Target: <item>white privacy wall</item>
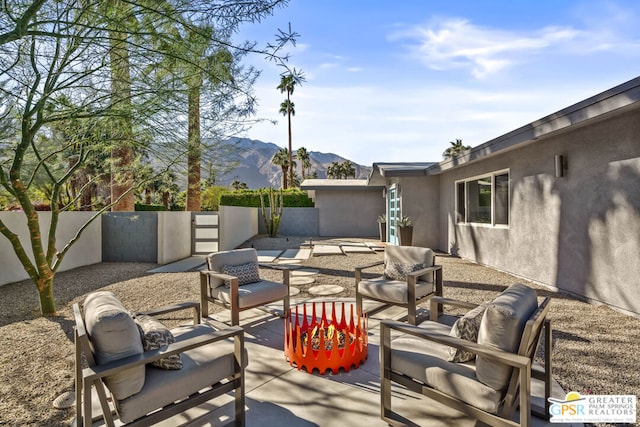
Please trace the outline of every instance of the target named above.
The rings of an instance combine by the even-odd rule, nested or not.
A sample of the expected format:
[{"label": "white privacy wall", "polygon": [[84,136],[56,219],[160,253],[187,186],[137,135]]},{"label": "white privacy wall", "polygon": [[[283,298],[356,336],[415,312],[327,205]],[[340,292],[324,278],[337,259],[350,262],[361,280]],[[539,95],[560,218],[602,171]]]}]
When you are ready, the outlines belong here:
[{"label": "white privacy wall", "polygon": [[[96,218],[83,232],[80,238],[66,254],[59,271],[69,270],[78,267],[102,262],[101,218]],[[4,236],[0,234],[0,285],[24,280],[29,278],[22,265],[18,259],[11,244]],[[77,232],[83,224],[93,216],[95,212],[62,212],[60,216],[56,234],[57,244],[57,249],[61,250]],[[10,230],[20,236],[20,240],[33,261],[31,254],[31,245],[24,212],[0,212],[0,218]],[[45,239],[48,234],[51,217],[51,212],[38,212],[40,223],[41,234]]]}]

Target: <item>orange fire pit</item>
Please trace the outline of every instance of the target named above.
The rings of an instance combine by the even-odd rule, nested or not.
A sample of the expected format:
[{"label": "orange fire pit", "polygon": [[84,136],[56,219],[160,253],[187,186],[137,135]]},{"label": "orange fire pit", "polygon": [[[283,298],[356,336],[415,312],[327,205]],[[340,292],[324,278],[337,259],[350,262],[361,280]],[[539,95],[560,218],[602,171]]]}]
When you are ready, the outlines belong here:
[{"label": "orange fire pit", "polygon": [[316,368],[322,376],[329,368],[335,375],[342,367],[347,373],[352,366],[357,367],[367,359],[367,318],[366,314],[359,313],[354,321],[354,305],[351,303],[350,316],[348,320],[345,315],[345,303],[342,303],[340,323],[336,318],[336,304],[332,301],[331,320],[327,319],[325,302],[322,302],[322,311],[320,319],[316,314],[316,303],[310,304],[312,313],[310,319],[307,314],[307,305],[303,304],[303,312],[301,318],[297,305],[285,319],[285,356],[291,366],[296,365],[299,371],[303,366],[309,374]]}]

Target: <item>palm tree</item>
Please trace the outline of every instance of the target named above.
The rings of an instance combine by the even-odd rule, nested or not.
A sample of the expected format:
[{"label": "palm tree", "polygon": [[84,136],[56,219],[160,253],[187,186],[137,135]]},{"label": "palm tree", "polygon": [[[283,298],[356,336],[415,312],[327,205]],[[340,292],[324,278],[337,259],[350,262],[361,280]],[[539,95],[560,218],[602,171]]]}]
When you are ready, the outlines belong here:
[{"label": "palm tree", "polygon": [[310,157],[308,152],[305,147],[301,147],[297,149],[296,154],[297,159],[301,162],[301,170],[302,180],[306,179],[305,170],[309,170],[311,166]]},{"label": "palm tree", "polygon": [[281,103],[279,112],[282,114],[287,116],[288,122],[288,150],[289,182],[293,182],[293,172],[294,164],[293,160],[292,143],[291,116],[295,114],[295,106],[289,97],[294,93],[295,85],[305,80],[301,72],[296,72],[294,68],[293,72],[281,76],[281,80],[277,88],[282,93],[286,92],[287,96],[286,100]]},{"label": "palm tree", "polygon": [[340,179],[341,175],[341,168],[339,163],[334,161],[331,164],[327,169],[327,177],[331,179]]},{"label": "palm tree", "polygon": [[356,173],[355,167],[352,162],[348,160],[343,161],[345,162],[338,162],[334,161],[327,169],[327,177],[333,179],[347,179],[351,177],[355,179]]},{"label": "palm tree", "polygon": [[471,148],[470,146],[466,146],[462,143],[462,139],[456,139],[456,142],[450,142],[451,146],[444,151],[443,156],[446,159],[451,159],[463,153]]},{"label": "palm tree", "polygon": [[248,188],[247,184],[236,179],[231,183],[231,187],[235,190],[247,189]]},{"label": "palm tree", "polygon": [[280,166],[283,174],[282,181],[282,189],[288,189],[287,180],[287,172],[289,168],[290,162],[289,164],[289,159],[291,158],[289,150],[286,148],[282,148],[277,152],[276,152],[272,158],[271,162],[275,165]]},{"label": "palm tree", "polygon": [[[201,211],[201,198],[200,194],[201,188],[201,120],[200,107],[201,93],[204,89],[206,81],[215,86],[233,80],[232,69],[233,58],[230,52],[223,49],[211,51],[208,39],[212,37],[213,30],[209,28],[199,28],[200,32],[192,31],[185,36],[185,41],[195,53],[193,63],[184,63],[179,65],[184,76],[187,92],[188,132],[187,139],[187,186],[185,211]],[[205,33],[205,37],[200,33]]]},{"label": "palm tree", "polygon": [[355,180],[356,172],[355,167],[354,167],[352,162],[348,160],[347,160],[342,163],[342,170],[344,178],[347,179],[352,176]]},{"label": "palm tree", "polygon": [[[126,30],[122,31],[114,26],[109,29],[110,42],[109,47],[109,54],[111,77],[111,102],[114,108],[118,113],[113,115],[112,132],[116,134],[120,142],[112,148],[111,153],[112,166],[111,187],[111,195],[112,211],[135,211],[134,192],[130,191],[134,184],[133,171],[134,156],[133,146],[134,142],[132,116],[131,77],[129,51],[129,43]],[[128,4],[121,0],[110,3],[110,12],[114,18],[113,22],[126,22],[123,18],[130,13]]]}]

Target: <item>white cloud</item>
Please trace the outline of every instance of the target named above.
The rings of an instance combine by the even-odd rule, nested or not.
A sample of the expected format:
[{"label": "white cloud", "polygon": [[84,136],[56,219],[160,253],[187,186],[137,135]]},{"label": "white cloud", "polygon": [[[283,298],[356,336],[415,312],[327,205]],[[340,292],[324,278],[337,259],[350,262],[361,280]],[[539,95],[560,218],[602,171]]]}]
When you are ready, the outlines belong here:
[{"label": "white cloud", "polygon": [[571,26],[548,26],[531,30],[515,30],[499,29],[475,25],[468,20],[457,18],[436,19],[428,25],[416,26],[395,32],[390,35],[389,40],[410,39],[414,43],[411,48],[412,54],[430,68],[435,70],[468,69],[476,79],[481,79],[526,62],[530,61],[532,56],[553,53],[563,53],[569,55],[583,55],[596,50],[622,50],[629,47],[630,42],[621,40],[610,31],[590,31],[578,29]]},{"label": "white cloud", "polygon": [[334,68],[336,68],[340,65],[336,63],[323,63],[318,66],[319,69],[324,70]]}]

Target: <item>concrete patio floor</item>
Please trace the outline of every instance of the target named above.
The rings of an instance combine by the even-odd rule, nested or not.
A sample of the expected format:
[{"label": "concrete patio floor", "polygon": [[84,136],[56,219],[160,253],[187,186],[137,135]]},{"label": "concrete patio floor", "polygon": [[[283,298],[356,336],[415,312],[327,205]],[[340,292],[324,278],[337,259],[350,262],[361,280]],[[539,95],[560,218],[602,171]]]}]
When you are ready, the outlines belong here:
[{"label": "concrete patio floor", "polygon": [[[396,306],[375,313],[376,304],[370,301],[364,310],[375,311],[369,318],[368,327],[369,343],[368,360],[358,368],[332,375],[329,370],[324,376],[291,367],[284,357],[284,320],[259,310],[252,310],[241,313],[241,325],[245,331],[245,343],[249,356],[249,363],[246,372],[246,425],[258,427],[285,426],[297,427],[312,426],[388,426],[380,419],[379,370],[378,344],[380,319],[401,319],[407,314]],[[475,426],[476,422],[455,411],[398,386],[394,386],[392,405],[394,409],[413,422],[415,426]],[[220,426],[232,423],[234,411],[232,396],[228,394],[163,422],[162,426],[186,425],[191,426]],[[544,389],[541,382],[532,380],[532,405],[544,405]],[[564,400],[565,394],[558,384],[554,382],[552,396]],[[229,311],[223,311],[210,316],[216,320],[229,322]],[[551,426],[544,420],[532,417],[533,426]],[[282,307],[276,304],[267,308],[281,311]],[[350,304],[354,300],[344,300]],[[292,301],[298,304],[304,301]]]}]

